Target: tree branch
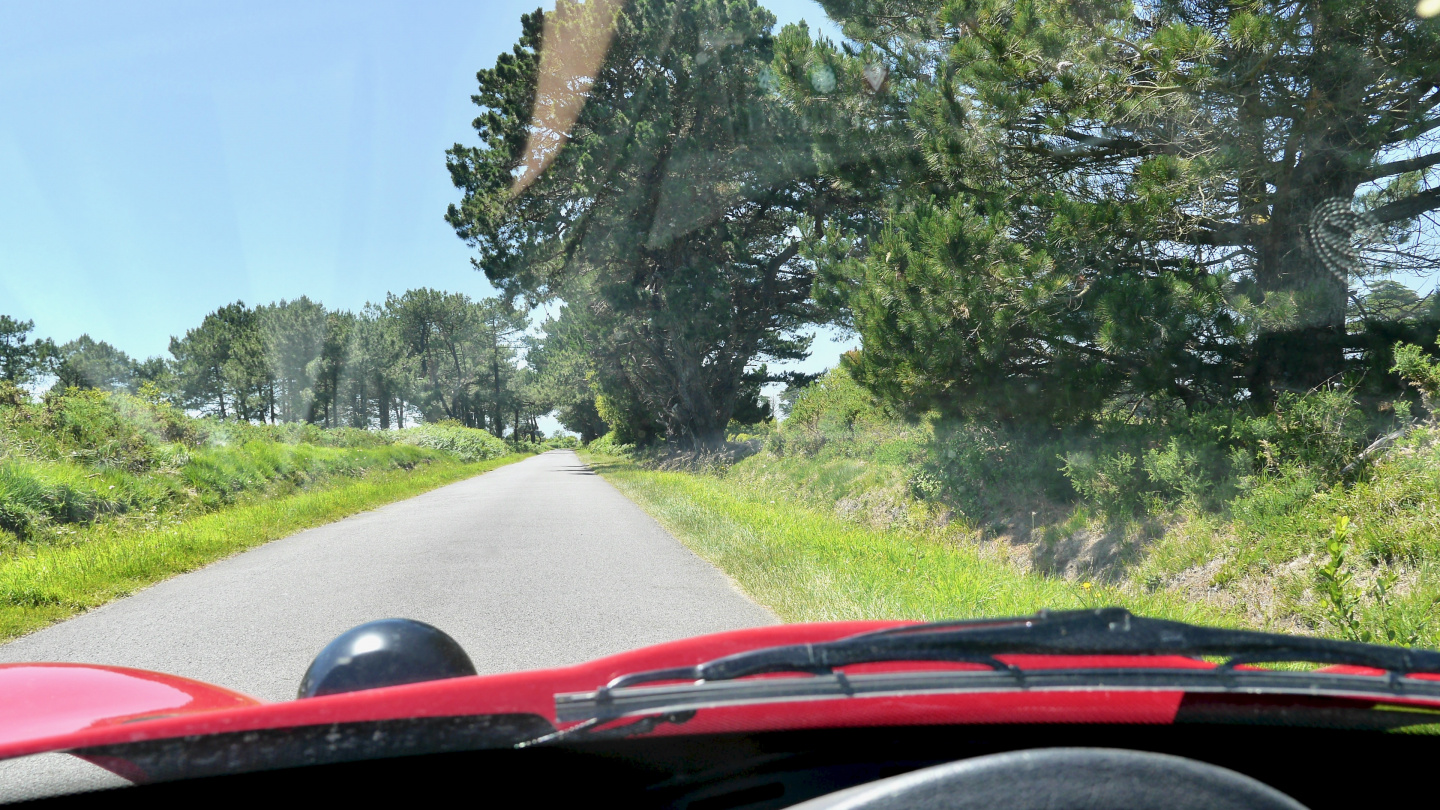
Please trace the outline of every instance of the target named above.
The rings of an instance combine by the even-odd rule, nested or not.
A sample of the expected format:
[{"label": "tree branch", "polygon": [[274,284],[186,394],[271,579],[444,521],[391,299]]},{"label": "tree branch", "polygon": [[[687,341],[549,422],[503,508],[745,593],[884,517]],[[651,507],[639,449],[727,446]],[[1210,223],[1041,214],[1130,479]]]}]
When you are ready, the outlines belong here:
[{"label": "tree branch", "polygon": [[1392,161],[1378,165],[1366,173],[1366,177],[1371,180],[1417,171],[1440,163],[1440,152],[1402,160]]},{"label": "tree branch", "polygon": [[1440,208],[1440,188],[1428,190],[1382,206],[1370,212],[1371,216],[1381,224],[1412,218],[1423,213]]}]

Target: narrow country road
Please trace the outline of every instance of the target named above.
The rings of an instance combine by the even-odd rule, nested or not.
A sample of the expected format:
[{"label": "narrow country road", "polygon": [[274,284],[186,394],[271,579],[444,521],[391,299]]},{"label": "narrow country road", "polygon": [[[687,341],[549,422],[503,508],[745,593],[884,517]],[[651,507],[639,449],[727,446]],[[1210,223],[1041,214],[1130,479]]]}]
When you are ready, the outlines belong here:
[{"label": "narrow country road", "polygon": [[408,617],[431,623],[457,638],[482,673],[561,665],[686,636],[776,622],[771,614],[741,594],[720,572],[684,548],[649,517],[567,451],[553,451],[465,481],[292,536],[170,580],[63,623],[0,647],[0,662],[43,661],[91,662],[158,670],[215,683],[267,700],[291,699],[310,660],[333,636],[359,623],[385,617]]}]

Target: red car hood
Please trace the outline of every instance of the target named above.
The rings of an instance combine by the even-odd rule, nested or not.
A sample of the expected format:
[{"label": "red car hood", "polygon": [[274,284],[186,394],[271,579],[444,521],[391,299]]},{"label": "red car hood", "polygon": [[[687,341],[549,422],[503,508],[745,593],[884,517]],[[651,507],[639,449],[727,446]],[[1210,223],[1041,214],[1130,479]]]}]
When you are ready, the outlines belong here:
[{"label": "red car hood", "polygon": [[[775,645],[828,641],[908,622],[841,622],[774,626],[709,635],[644,648],[569,667],[442,680],[270,704],[220,687],[178,677],[134,669],[76,664],[0,664],[0,759],[51,751],[195,735],[396,719],[494,714],[532,714],[556,724],[555,694],[594,690],[619,675],[653,669],[693,665],[738,652]],[[707,730],[753,730],[851,725],[896,725],[943,722],[1054,722],[1173,723],[1184,693],[1172,690],[1097,692],[1006,692],[830,702],[823,712],[812,702],[805,711],[777,711],[776,706],[740,707],[712,713]],[[1025,669],[1143,665],[1148,667],[1207,668],[1213,665],[1185,657],[1001,656]],[[1440,702],[1387,700],[1440,707]],[[1356,674],[1380,672],[1346,668]],[[691,722],[686,733],[701,730]]]}]

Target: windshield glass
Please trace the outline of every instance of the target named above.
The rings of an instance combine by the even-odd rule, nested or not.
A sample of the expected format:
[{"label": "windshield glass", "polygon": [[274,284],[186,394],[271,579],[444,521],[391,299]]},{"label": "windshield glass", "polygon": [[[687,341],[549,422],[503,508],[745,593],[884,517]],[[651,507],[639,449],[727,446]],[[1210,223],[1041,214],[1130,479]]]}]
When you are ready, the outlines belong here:
[{"label": "windshield glass", "polygon": [[[217,6],[49,4],[0,12],[0,614],[0,663],[68,662],[159,671],[273,702],[320,694],[318,664],[404,648],[351,627],[404,616],[440,630],[454,645],[444,677],[562,666],[697,635],[794,622],[965,619],[1109,606],[1160,619],[1403,646],[1440,647],[1440,295],[1440,139],[1440,0],[555,0],[551,3],[398,3]],[[73,727],[192,705],[151,681],[125,709],[65,692]]]}]

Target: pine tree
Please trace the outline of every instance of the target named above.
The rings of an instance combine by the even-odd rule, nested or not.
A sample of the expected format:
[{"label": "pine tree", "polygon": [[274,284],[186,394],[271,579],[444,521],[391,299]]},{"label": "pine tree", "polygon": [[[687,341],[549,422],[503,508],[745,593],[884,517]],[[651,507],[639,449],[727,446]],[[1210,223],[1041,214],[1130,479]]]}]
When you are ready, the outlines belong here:
[{"label": "pine tree", "polygon": [[[873,388],[901,401],[1059,420],[1076,419],[1115,397],[1171,396],[1191,404],[1268,400],[1276,390],[1303,390],[1335,378],[1347,368],[1346,349],[1359,344],[1345,323],[1349,286],[1357,274],[1436,268],[1440,253],[1415,218],[1440,206],[1440,189],[1428,187],[1426,171],[1440,162],[1432,132],[1440,123],[1434,65],[1440,62],[1440,28],[1415,16],[1413,2],[1274,1],[960,0],[939,6],[902,0],[831,0],[825,4],[860,46],[840,50],[791,33],[779,64],[787,93],[825,135],[835,174],[860,189],[889,227],[832,231],[816,251],[827,296],[846,305],[866,345],[855,372]],[[807,77],[824,68],[836,79],[823,93]],[[902,140],[919,157],[889,164]],[[833,108],[853,110],[848,128]]]},{"label": "pine tree", "polygon": [[[526,15],[522,41],[491,70],[480,72],[476,102],[486,110],[474,123],[482,145],[449,150],[451,176],[465,198],[446,217],[479,254],[476,262],[507,295],[560,300],[585,311],[584,323],[601,394],[632,423],[658,423],[672,440],[702,444],[719,441],[741,395],[746,371],[759,360],[803,357],[808,343],[792,338],[796,330],[819,317],[810,299],[811,266],[798,258],[807,216],[825,212],[833,192],[818,178],[808,139],[787,107],[773,94],[771,16],[752,2],[712,0],[642,0],[621,9],[611,25],[609,4],[562,1],[550,16]],[[600,64],[593,77],[579,68],[589,61]],[[539,53],[541,30],[550,46]]]},{"label": "pine tree", "polygon": [[0,381],[22,386],[51,371],[57,352],[53,342],[48,339],[32,339],[28,336],[34,328],[34,321],[20,321],[5,315],[0,315]]},{"label": "pine tree", "polygon": [[86,333],[78,338],[61,346],[58,351],[60,361],[56,370],[57,378],[56,385],[62,389],[71,387],[96,389],[108,391],[135,391],[139,384],[140,372],[139,365],[124,352],[103,341],[95,341]]}]

